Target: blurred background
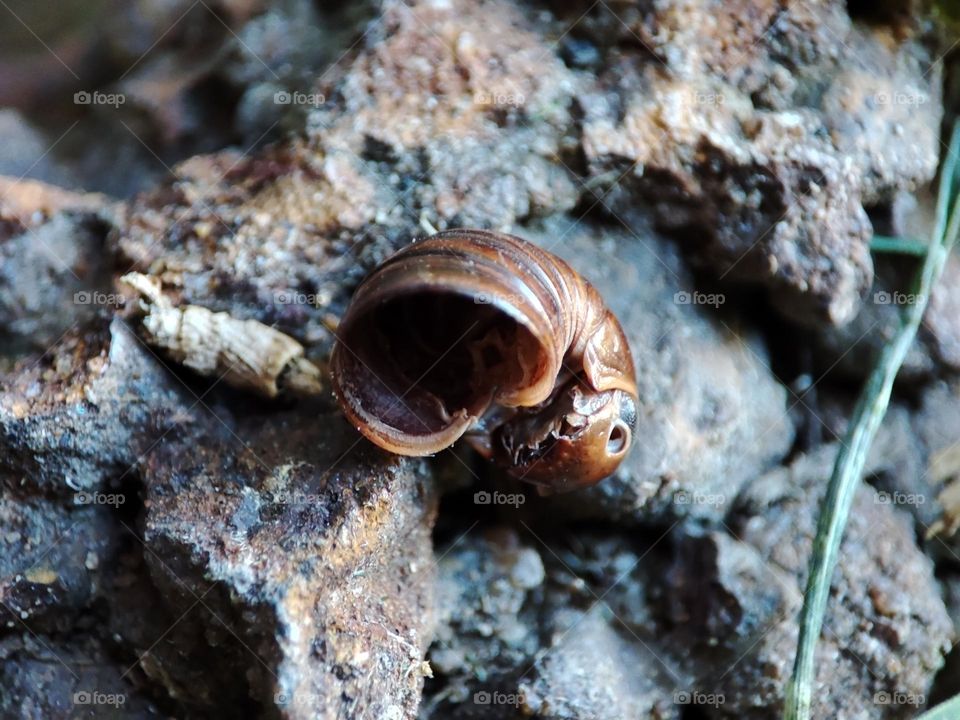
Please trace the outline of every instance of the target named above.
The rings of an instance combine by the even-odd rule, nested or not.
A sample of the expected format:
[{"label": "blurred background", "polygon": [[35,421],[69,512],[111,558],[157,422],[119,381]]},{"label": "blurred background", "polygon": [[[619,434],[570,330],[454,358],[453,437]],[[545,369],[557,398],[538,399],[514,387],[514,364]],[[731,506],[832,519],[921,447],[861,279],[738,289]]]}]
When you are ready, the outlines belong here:
[{"label": "blurred background", "polygon": [[0,175],[34,178],[70,188],[104,192],[123,199],[152,185],[179,159],[231,145],[251,149],[302,125],[309,103],[284,103],[285,93],[308,92],[323,69],[336,61],[354,41],[374,12],[368,3],[295,0],[1,0],[0,9]]}]

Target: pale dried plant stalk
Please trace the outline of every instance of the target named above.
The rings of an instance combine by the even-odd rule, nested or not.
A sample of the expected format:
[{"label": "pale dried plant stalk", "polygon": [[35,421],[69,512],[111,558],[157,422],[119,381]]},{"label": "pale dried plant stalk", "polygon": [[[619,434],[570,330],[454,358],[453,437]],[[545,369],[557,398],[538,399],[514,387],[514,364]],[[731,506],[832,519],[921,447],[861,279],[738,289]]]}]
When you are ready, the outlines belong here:
[{"label": "pale dried plant stalk", "polygon": [[293,338],[258,321],[237,319],[225,312],[215,312],[195,304],[175,308],[164,295],[159,279],[139,273],[129,273],[120,279],[142,296],[141,306],[143,310],[142,326],[144,338],[148,344],[163,351],[169,358],[203,376],[221,379],[231,386],[271,398],[283,393],[293,395],[316,395],[323,392],[322,375],[319,369],[305,357],[303,346]]}]

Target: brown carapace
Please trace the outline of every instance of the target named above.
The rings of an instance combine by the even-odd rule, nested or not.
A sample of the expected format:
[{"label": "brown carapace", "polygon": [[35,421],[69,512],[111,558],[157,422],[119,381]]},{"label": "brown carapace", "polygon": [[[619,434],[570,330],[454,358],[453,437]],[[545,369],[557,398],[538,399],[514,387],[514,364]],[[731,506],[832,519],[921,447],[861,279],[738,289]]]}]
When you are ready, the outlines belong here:
[{"label": "brown carapace", "polygon": [[340,325],[332,359],[333,388],[347,417],[367,438],[389,452],[424,457],[448,447],[463,436],[513,476],[558,493],[590,485],[613,473],[629,450],[637,417],[636,374],[622,326],[604,304],[597,290],[558,257],[514,236],[488,231],[458,229],[445,231],[405,247],[374,270],[359,287]]}]

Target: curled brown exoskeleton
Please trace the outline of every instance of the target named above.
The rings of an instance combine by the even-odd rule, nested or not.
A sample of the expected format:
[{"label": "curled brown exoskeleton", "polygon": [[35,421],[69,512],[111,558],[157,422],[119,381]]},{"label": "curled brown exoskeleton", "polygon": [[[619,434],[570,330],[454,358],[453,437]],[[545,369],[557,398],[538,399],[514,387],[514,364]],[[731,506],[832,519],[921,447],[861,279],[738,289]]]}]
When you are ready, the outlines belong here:
[{"label": "curled brown exoskeleton", "polygon": [[611,474],[628,453],[638,413],[634,364],[623,330],[592,285],[556,256],[514,236],[487,231],[460,229],[441,232],[402,249],[373,271],[358,288],[340,327],[331,362],[334,388],[346,416],[370,441],[397,454],[420,456],[436,453],[463,437],[511,474],[548,491],[565,491],[592,484]]}]

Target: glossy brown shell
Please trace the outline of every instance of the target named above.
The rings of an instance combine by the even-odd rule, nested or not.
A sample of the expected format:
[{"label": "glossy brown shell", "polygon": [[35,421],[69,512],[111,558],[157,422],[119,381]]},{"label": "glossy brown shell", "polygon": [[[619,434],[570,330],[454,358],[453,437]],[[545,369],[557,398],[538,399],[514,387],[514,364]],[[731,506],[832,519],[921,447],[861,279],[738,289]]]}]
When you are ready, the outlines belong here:
[{"label": "glossy brown shell", "polygon": [[526,409],[556,402],[559,386],[578,382],[587,396],[619,391],[634,399],[636,395],[634,366],[623,330],[593,287],[560,258],[514,236],[486,231],[461,229],[442,232],[404,248],[375,269],[358,288],[339,329],[332,360],[333,386],[346,416],[369,440],[394,453],[423,456],[443,450],[487,417],[498,416],[491,408]]}]

